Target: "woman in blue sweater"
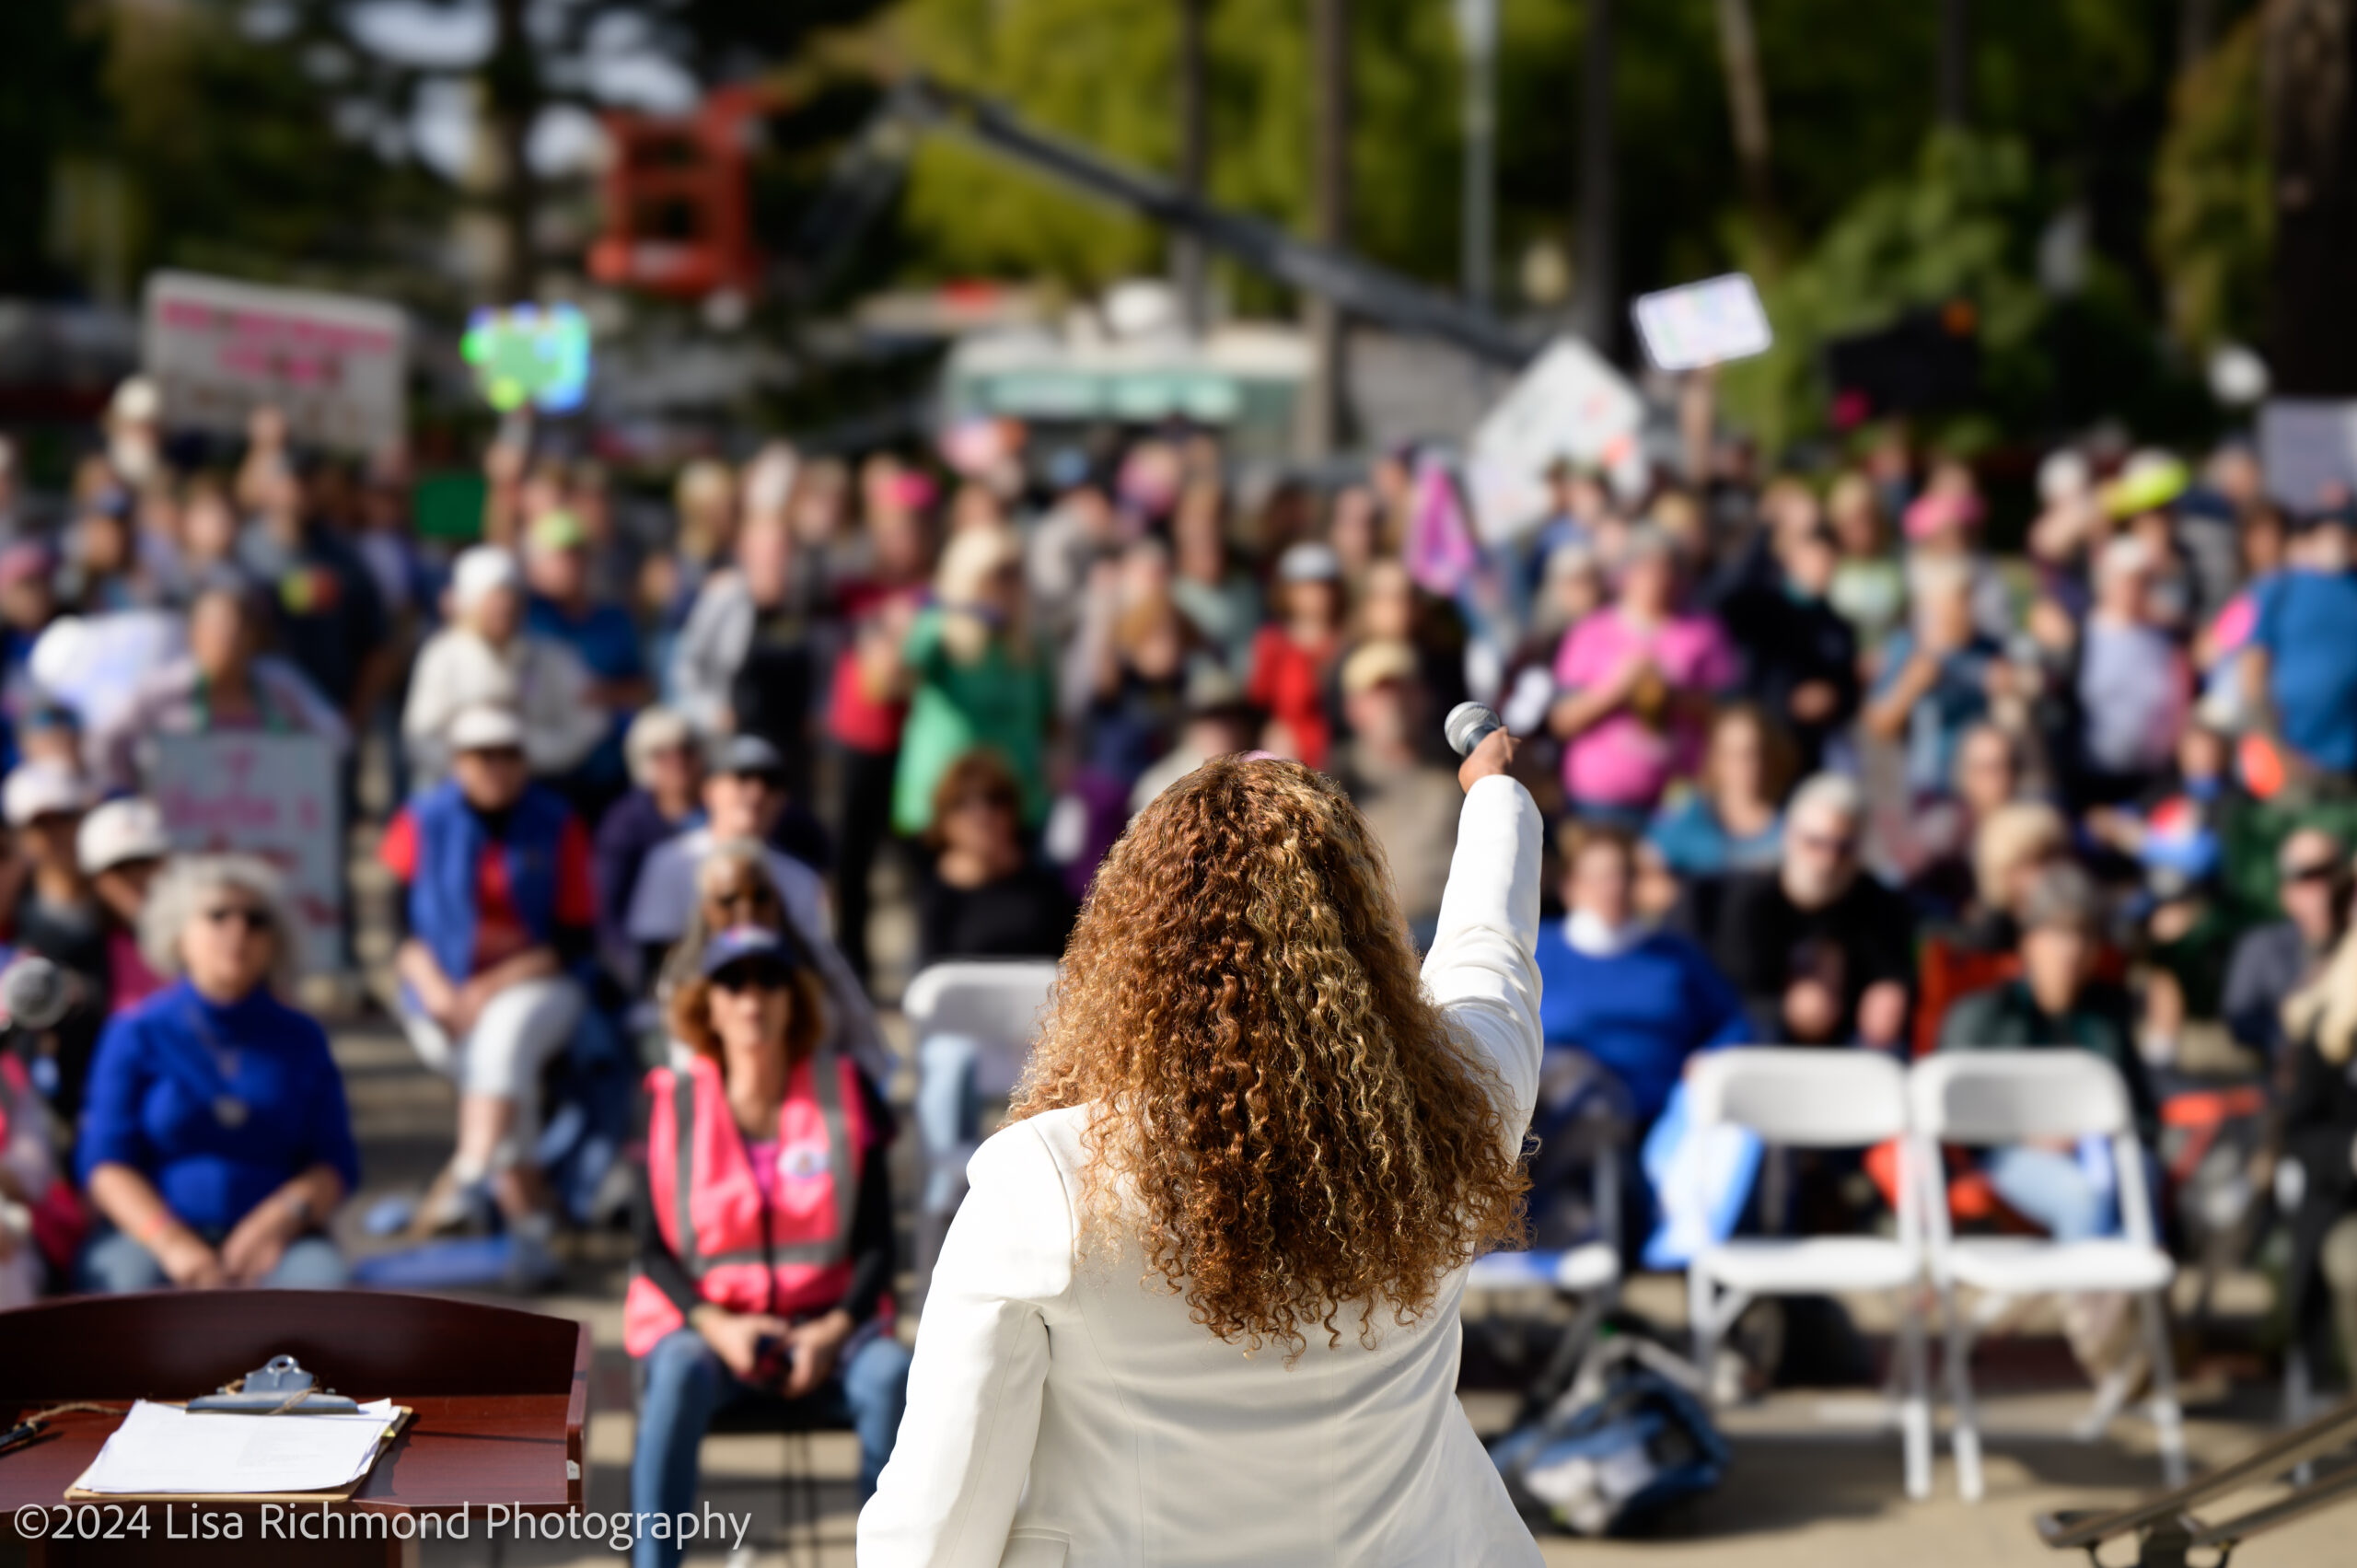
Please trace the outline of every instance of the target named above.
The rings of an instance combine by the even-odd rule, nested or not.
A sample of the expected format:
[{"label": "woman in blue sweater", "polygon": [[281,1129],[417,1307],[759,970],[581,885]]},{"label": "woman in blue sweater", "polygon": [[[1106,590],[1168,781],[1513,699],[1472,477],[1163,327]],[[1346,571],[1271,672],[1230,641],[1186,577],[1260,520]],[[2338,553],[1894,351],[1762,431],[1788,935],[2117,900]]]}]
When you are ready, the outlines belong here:
[{"label": "woman in blue sweater", "polygon": [[1681,936],[1653,928],[1634,912],[1635,850],[1627,835],[1591,827],[1578,831],[1568,847],[1562,894],[1568,912],[1561,922],[1541,929],[1536,955],[1542,980],[1541,1027],[1549,1057],[1575,1050],[1603,1068],[1626,1090],[1636,1133],[1640,1136],[1660,1114],[1689,1058],[1699,1051],[1742,1042],[1749,1036],[1739,996],[1700,948]]},{"label": "woman in blue sweater", "polygon": [[142,942],[151,967],[175,982],[110,1023],[93,1058],[76,1147],[77,1170],[105,1225],[86,1249],[79,1269],[83,1290],[110,1292],[237,1284],[330,1288],[344,1283],[345,1266],[324,1228],[331,1213],[358,1182],[357,1156],[340,1074],[320,1026],[274,995],[292,971],[293,938],[269,867],[243,857],[200,856],[173,864],[143,912]]}]

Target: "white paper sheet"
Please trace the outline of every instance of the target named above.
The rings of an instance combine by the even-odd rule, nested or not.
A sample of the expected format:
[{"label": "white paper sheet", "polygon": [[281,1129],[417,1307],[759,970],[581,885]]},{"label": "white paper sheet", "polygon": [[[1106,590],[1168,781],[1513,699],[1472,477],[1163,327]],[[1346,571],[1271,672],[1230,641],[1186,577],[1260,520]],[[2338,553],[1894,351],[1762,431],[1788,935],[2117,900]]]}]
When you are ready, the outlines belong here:
[{"label": "white paper sheet", "polygon": [[262,1416],[210,1412],[192,1414],[178,1407],[142,1401],[135,1403],[78,1484],[87,1492],[115,1494],[254,1493],[333,1490],[364,1476],[396,1413],[389,1399],[363,1405],[358,1413]]}]

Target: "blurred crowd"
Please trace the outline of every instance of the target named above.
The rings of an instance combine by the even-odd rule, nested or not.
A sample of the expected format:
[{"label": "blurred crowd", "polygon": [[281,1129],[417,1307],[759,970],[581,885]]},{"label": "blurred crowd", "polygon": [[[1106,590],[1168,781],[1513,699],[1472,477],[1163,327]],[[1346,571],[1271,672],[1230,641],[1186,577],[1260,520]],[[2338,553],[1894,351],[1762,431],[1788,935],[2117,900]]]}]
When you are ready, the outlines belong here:
[{"label": "blurred crowd", "polygon": [[[498,1235],[514,1278],[545,1278],[561,1228],[636,1218],[631,1346],[647,1374],[636,1485],[646,1499],[693,1489],[694,1434],[747,1388],[838,1400],[879,1468],[907,1365],[892,1337],[891,1070],[871,999],[932,962],[1059,955],[1098,858],[1143,802],[1211,756],[1263,749],[1341,779],[1376,829],[1412,935],[1430,935],[1453,849],[1458,792],[1440,719],[1469,695],[1492,703],[1524,741],[1518,764],[1556,830],[1543,970],[1550,1107],[1600,1094],[1643,1144],[1695,1053],[1746,1040],[1914,1053],[2003,1045],[2091,1051],[2118,1066],[2137,1103],[2174,1246],[2224,1267],[2276,1245],[2293,1330],[2323,1366],[2357,1350],[2357,943],[2348,936],[2357,797],[2357,519],[2340,496],[2270,497],[2246,446],[2185,459],[2099,441],[2045,453],[2018,550],[1994,551],[1982,470],[1885,431],[1835,472],[1765,474],[1689,400],[1689,450],[1639,494],[1559,463],[1531,527],[1483,527],[1446,452],[1399,450],[1350,473],[1240,480],[1209,431],[1153,428],[1043,435],[998,421],[851,460],[769,445],[738,462],[696,459],[656,494],[509,432],[489,448],[479,539],[422,540],[400,464],[344,464],[299,450],[267,410],[233,451],[176,442],[140,382],[119,392],[61,505],[0,494],[6,826],[0,936],[73,976],[76,1006],[5,1061],[0,1302],[41,1290],[343,1279],[328,1221],[359,1180],[341,1080],[288,975],[299,954],[274,869],[238,854],[180,854],[150,788],[158,737],[249,731],[316,738],[396,894],[382,1002],[459,1098],[447,1165],[402,1222],[413,1237]],[[2023,1145],[1960,1161],[1949,1174],[1958,1215],[2067,1237],[2115,1229],[2117,1182],[2088,1150]],[[918,1051],[919,1273],[946,1225],[982,1114],[969,1060]],[[1834,1230],[1887,1223],[1870,1173],[1817,1161],[1747,1199],[1741,1224]],[[1540,1185],[1532,1208],[1541,1240],[1585,1225],[1576,1193]],[[1642,1172],[1623,1188],[1632,1247],[1660,1219]],[[397,784],[389,804],[359,786],[364,755]]]}]

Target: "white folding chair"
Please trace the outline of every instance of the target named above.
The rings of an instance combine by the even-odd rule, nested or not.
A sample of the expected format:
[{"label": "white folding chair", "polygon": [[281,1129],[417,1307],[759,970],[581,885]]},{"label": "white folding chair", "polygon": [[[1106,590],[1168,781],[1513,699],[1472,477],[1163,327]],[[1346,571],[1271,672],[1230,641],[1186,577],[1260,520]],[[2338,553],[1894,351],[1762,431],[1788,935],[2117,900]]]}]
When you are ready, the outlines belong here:
[{"label": "white folding chair", "polygon": [[1863,1050],[1757,1048],[1719,1051],[1696,1059],[1688,1079],[1691,1121],[1696,1132],[1723,1124],[1742,1125],[1771,1145],[1828,1148],[1867,1147],[1898,1138],[1900,1149],[1897,1237],[1740,1237],[1705,1248],[1689,1264],[1689,1316],[1697,1361],[1708,1385],[1720,1342],[1751,1301],[1760,1297],[1886,1289],[1897,1295],[1900,1416],[1907,1493],[1922,1499],[1931,1489],[1931,1434],[1922,1317],[1915,1295],[1922,1263],[1914,1157],[1909,1148],[1905,1074],[1888,1057]]},{"label": "white folding chair", "polygon": [[982,1047],[976,1061],[975,1089],[985,1097],[1004,1097],[1015,1088],[1060,967],[1053,959],[961,959],[931,964],[911,979],[904,993],[900,1007],[917,1041],[935,1035],[958,1035],[972,1038]]},{"label": "white folding chair", "polygon": [[[1970,1384],[1969,1360],[1973,1337],[2021,1296],[2081,1292],[2125,1293],[2137,1296],[2151,1363],[2151,1411],[2168,1485],[2181,1484],[2187,1465],[2163,1302],[2176,1265],[2155,1239],[2143,1159],[2125,1085],[2115,1068],[2093,1053],[2074,1049],[1943,1051],[1915,1064],[1908,1084],[1919,1169],[1938,1170],[1940,1143],[1989,1146],[2093,1136],[2109,1139],[2124,1237],[2061,1242],[2035,1237],[1954,1237],[1943,1187],[1924,1186],[1930,1268],[1945,1316],[1959,1490],[1968,1502],[1982,1496],[1980,1436]],[[2093,1417],[2082,1429],[2091,1437],[2117,1412],[2128,1391],[2125,1373],[2114,1373],[2099,1389]],[[1968,1318],[1956,1306],[1958,1285],[1982,1293]]]}]

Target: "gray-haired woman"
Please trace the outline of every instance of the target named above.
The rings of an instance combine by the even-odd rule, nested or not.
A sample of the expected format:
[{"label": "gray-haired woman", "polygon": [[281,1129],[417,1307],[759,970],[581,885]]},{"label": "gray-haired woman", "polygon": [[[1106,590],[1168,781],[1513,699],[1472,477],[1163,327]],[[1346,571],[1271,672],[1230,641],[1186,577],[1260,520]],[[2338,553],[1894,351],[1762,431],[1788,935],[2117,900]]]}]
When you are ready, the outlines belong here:
[{"label": "gray-haired woman", "polygon": [[261,862],[240,856],[195,856],[175,862],[157,883],[141,917],[141,946],[150,966],[172,983],[109,1024],[92,1063],[76,1153],[77,1171],[105,1223],[78,1265],[82,1289],[100,1292],[229,1284],[331,1287],[344,1282],[345,1265],[323,1229],[331,1214],[358,1182],[357,1155],[340,1075],[319,1025],[279,999],[292,975],[293,936],[275,875]]}]

